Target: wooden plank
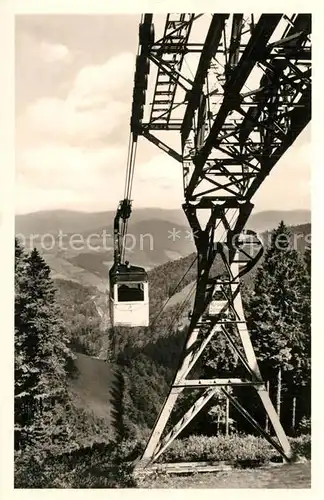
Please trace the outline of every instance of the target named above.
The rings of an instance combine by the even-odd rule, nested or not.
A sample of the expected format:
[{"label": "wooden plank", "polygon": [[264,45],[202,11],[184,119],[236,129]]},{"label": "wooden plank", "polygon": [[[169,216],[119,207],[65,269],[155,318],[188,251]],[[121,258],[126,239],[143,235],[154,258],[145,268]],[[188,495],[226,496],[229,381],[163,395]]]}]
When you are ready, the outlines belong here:
[{"label": "wooden plank", "polygon": [[207,461],[191,462],[169,463],[160,463],[141,467],[139,463],[136,469],[136,474],[142,475],[149,474],[152,472],[164,472],[170,474],[202,473],[215,472],[220,472],[229,471],[243,466],[245,468],[257,467],[261,469],[283,465],[283,461],[276,463],[278,462],[261,463],[257,461],[252,461],[229,460],[227,461]]}]

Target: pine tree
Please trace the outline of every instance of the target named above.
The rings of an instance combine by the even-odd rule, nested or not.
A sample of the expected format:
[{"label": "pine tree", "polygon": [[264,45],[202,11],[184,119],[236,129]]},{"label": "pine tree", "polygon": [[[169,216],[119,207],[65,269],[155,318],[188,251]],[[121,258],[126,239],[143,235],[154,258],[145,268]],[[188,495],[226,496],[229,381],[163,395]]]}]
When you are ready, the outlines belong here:
[{"label": "pine tree", "polygon": [[68,396],[66,383],[67,365],[72,356],[68,346],[68,338],[65,332],[63,323],[60,317],[60,312],[55,301],[55,288],[50,276],[50,268],[41,257],[35,248],[28,259],[30,295],[32,300],[30,305],[33,309],[33,317],[30,325],[37,340],[37,350],[34,354],[34,365],[38,370],[39,375],[37,399],[38,403],[37,428],[35,435],[43,447],[46,442],[48,447],[67,439],[67,431],[64,419],[65,410],[68,403]]},{"label": "pine tree", "polygon": [[[17,289],[16,294],[16,376],[15,385],[17,389],[16,399],[23,402],[16,405],[16,421],[22,428],[27,424],[29,428],[28,437],[17,433],[16,448],[23,448],[28,444],[46,450],[52,448],[68,438],[68,426],[65,420],[65,414],[69,404],[66,380],[68,362],[73,358],[68,346],[68,341],[55,299],[55,288],[50,276],[50,269],[35,248],[28,257],[23,253],[21,248],[16,246],[17,265],[16,270]],[[25,405],[28,398],[26,411]]]},{"label": "pine tree", "polygon": [[[310,418],[311,408],[311,248],[306,248],[304,255],[304,275],[302,281],[302,302],[301,307],[302,323],[301,332],[298,343],[296,343],[292,351],[294,369],[292,373],[290,382],[292,398],[292,412],[291,425],[293,433],[296,427],[296,420],[301,421],[302,417]],[[296,419],[296,413],[299,417]]]},{"label": "pine tree", "polygon": [[26,445],[30,442],[33,426],[35,407],[33,395],[33,390],[36,384],[34,371],[30,365],[27,352],[29,339],[28,332],[28,304],[29,298],[27,288],[27,256],[17,239],[15,239],[15,406],[15,449],[19,449]]},{"label": "pine tree", "polygon": [[296,393],[298,394],[299,389],[308,385],[310,386],[311,368],[311,273],[311,254],[310,249],[306,249],[304,256],[304,272],[301,278],[301,294],[302,294],[300,311],[301,315],[301,329],[299,337],[299,342],[296,343],[292,352],[294,359],[294,370],[292,383],[293,383]]},{"label": "pine tree", "polygon": [[311,277],[311,246],[305,248],[304,259],[304,260],[306,267],[307,275],[309,278],[310,281]]},{"label": "pine tree", "polygon": [[303,286],[304,297],[303,320],[305,331],[305,342],[306,351],[305,353],[309,362],[307,366],[308,370],[307,374],[308,374],[310,380],[310,369],[311,347],[311,247],[307,247],[305,251],[304,257],[305,267],[306,269],[304,287]]},{"label": "pine tree", "polygon": [[261,362],[261,367],[266,380],[277,378],[277,410],[280,414],[282,381],[289,370],[296,370],[303,354],[303,346],[302,342],[303,332],[303,285],[305,274],[305,266],[298,252],[290,246],[290,232],[282,221],[276,230],[272,232],[271,244],[265,255],[263,265],[258,269],[254,284],[254,292],[249,302],[249,324],[252,340],[258,357]]}]

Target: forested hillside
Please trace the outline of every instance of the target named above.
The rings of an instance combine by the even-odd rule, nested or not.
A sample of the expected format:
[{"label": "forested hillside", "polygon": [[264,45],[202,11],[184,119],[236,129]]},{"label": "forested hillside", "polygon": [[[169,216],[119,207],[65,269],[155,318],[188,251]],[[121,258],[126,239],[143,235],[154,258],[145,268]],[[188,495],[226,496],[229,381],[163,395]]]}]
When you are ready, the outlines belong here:
[{"label": "forested hillside", "polygon": [[[243,297],[246,303],[252,337],[257,348],[262,370],[266,379],[270,384],[270,391],[284,419],[286,431],[291,432],[303,418],[309,418],[310,412],[310,309],[309,266],[310,246],[305,250],[305,238],[311,227],[287,229],[283,224],[273,235],[287,237],[288,244],[283,250],[277,249],[273,256],[273,241],[269,239],[265,254],[250,278],[243,283]],[[123,367],[124,389],[123,393],[124,409],[130,432],[136,435],[152,425],[152,412],[156,415],[165,395],[183,345],[186,328],[179,329],[179,319],[185,319],[192,304],[185,301],[187,293],[179,297],[179,302],[167,301],[180,281],[179,289],[186,287],[192,289],[191,284],[196,278],[195,255],[161,266],[150,272],[151,326],[145,329],[135,329],[121,328],[115,329],[113,359]],[[228,376],[239,370],[236,360],[222,337],[210,345],[206,360],[209,359],[205,373],[206,378],[217,375]],[[205,433],[214,429],[211,416],[209,414],[194,424],[195,432],[203,428]],[[261,321],[257,315],[262,300],[267,311],[267,316]],[[255,406],[256,402],[252,393],[248,397],[248,407],[252,405],[258,416],[262,418]],[[264,333],[270,326],[273,336],[263,345]],[[150,401],[150,411],[145,415],[142,410],[143,400]],[[300,245],[295,249],[292,243],[295,234],[302,234],[303,238],[298,238]],[[245,425],[234,412],[235,419],[242,430],[246,430]],[[275,360],[269,369],[267,362],[269,356]],[[222,270],[216,264],[212,270],[216,274]],[[260,290],[265,287],[264,296],[260,299]],[[276,259],[270,268],[269,259]],[[272,283],[267,281],[270,272]],[[280,393],[278,397],[278,383]],[[273,308],[271,313],[270,302]],[[220,413],[222,405],[220,401]]]},{"label": "forested hillside", "polygon": [[73,341],[69,324],[64,319],[64,315],[57,299],[57,291],[50,275],[50,269],[36,250],[26,253],[16,240],[15,245],[15,450],[18,463],[27,463],[31,460],[39,461],[49,453],[60,453],[64,450],[72,450],[97,439],[111,436],[111,430],[105,419],[96,416],[92,410],[86,411],[72,395],[70,387],[79,375],[79,364],[71,348]]},{"label": "forested hillside", "polygon": [[[168,334],[176,328],[187,323],[188,313],[192,308],[195,292],[195,284],[197,273],[196,253],[192,253],[186,257],[168,262],[149,271],[150,322],[150,326],[143,334],[143,329],[124,329],[119,341],[124,346],[130,337],[130,342],[140,346],[161,336]],[[58,292],[57,297],[62,309],[64,318],[74,350],[88,355],[99,356],[101,349],[107,338],[107,327],[102,328],[102,315],[104,311],[109,317],[107,301],[108,283],[101,290],[94,286],[85,286],[68,280],[54,279]],[[304,253],[305,247],[310,245],[311,228],[309,224],[289,227],[289,237],[291,248],[295,248],[300,253]],[[264,254],[257,265],[248,274],[243,277],[243,282],[246,287],[251,287],[258,269],[264,261]],[[266,249],[271,243],[271,231],[261,235]],[[221,272],[220,263],[216,260],[211,272],[215,274]]]},{"label": "forested hillside", "polygon": [[[150,293],[150,326],[146,328],[110,328],[103,311],[107,308],[107,294],[94,287],[87,287],[64,280],[53,281],[50,276],[51,270],[36,250],[28,254],[16,241],[15,344],[15,439],[17,484],[31,484],[31,456],[41,460],[46,456],[58,454],[97,442],[106,443],[113,438],[119,440],[131,439],[132,444],[148,435],[162,404],[177,365],[185,338],[191,304],[188,296],[196,277],[196,258],[194,254],[158,267],[149,271]],[[261,262],[243,286],[243,293],[249,326],[263,375],[269,383],[270,393],[287,433],[292,436],[310,429],[310,246],[305,244],[305,236],[310,230],[309,226],[288,229],[282,224],[272,234]],[[241,375],[237,359],[222,337],[213,340],[193,375],[208,377]],[[219,394],[184,431],[182,437],[190,435],[221,435],[225,430],[225,401]],[[236,391],[246,408],[265,426],[264,417],[253,391]],[[251,429],[234,409],[230,408],[230,433],[251,433]],[[273,243],[274,236],[286,235],[291,242],[294,235],[303,232],[304,237],[298,238],[297,250],[291,245],[279,250]],[[183,393],[170,422],[175,422],[192,402],[192,396]],[[96,358],[101,354],[104,345],[107,349],[108,363]],[[216,274],[222,271],[217,261],[211,270]]]},{"label": "forested hillside", "polygon": [[70,348],[74,351],[89,355],[97,355],[100,351],[102,340],[101,323],[101,319],[97,309],[95,300],[98,296],[98,291],[96,287],[86,287],[74,282],[58,279],[54,281],[57,291],[57,299],[61,307],[62,315],[66,330],[69,335]]},{"label": "forested hillside", "polygon": [[[26,248],[32,250],[35,245],[51,269],[53,278],[74,281],[85,286],[95,286],[102,290],[107,285],[108,271],[113,259],[112,224],[115,212],[86,213],[60,210],[54,210],[16,216],[16,235],[20,236]],[[134,210],[128,228],[128,235],[125,246],[131,250],[127,254],[129,260],[136,265],[143,265],[147,270],[186,256],[195,251],[194,245],[191,239],[187,220],[182,210],[164,210],[153,208]],[[310,220],[310,212],[306,210],[284,211],[268,211],[252,214],[247,226],[261,233],[274,228],[282,218],[288,226],[295,226],[298,222],[307,224]],[[172,238],[172,230],[176,231],[177,236]]]}]

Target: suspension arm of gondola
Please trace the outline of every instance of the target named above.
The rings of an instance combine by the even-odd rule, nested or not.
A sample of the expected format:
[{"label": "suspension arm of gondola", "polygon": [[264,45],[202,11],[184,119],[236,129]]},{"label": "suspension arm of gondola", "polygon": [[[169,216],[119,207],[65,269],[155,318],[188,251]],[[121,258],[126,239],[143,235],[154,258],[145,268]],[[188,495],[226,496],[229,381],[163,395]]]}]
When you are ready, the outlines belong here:
[{"label": "suspension arm of gondola", "polygon": [[122,243],[122,231],[121,227],[122,223],[126,223],[129,218],[131,214],[131,201],[127,198],[121,201],[120,200],[114,220],[114,261],[117,265],[121,264],[122,256],[123,252]]}]

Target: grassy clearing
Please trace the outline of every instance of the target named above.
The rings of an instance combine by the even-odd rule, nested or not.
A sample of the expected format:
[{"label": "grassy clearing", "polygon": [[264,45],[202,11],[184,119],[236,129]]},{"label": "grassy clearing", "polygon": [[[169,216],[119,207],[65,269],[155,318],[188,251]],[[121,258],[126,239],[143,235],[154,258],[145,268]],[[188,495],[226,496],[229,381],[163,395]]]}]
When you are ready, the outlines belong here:
[{"label": "grassy clearing", "polygon": [[138,482],[137,487],[142,488],[160,488],[183,489],[193,488],[228,489],[254,488],[277,489],[283,488],[296,489],[311,488],[311,465],[308,461],[307,463],[282,465],[275,467],[226,471],[224,472],[198,474],[181,476],[169,475],[158,475]]},{"label": "grassy clearing", "polygon": [[[190,438],[176,441],[162,461],[188,461],[221,460],[244,460],[248,468],[249,463],[257,461],[263,468],[247,469],[234,469],[229,471],[180,476],[156,473],[140,478],[133,476],[131,462],[141,454],[144,442],[125,441],[116,446],[113,442],[99,443],[58,456],[52,456],[41,462],[37,462],[33,456],[21,457],[16,463],[15,486],[19,488],[135,488],[239,488],[292,488],[308,488],[310,484],[310,463],[295,463],[264,468],[269,462],[275,458],[275,452],[260,438],[252,436],[226,436],[215,437],[193,436]],[[291,440],[295,455],[310,460],[310,436],[302,436]]]}]

